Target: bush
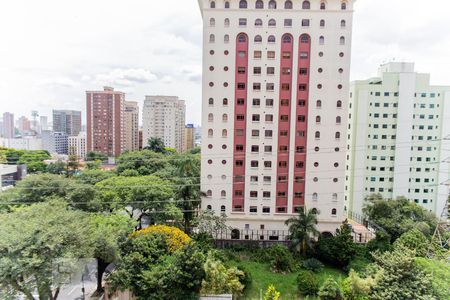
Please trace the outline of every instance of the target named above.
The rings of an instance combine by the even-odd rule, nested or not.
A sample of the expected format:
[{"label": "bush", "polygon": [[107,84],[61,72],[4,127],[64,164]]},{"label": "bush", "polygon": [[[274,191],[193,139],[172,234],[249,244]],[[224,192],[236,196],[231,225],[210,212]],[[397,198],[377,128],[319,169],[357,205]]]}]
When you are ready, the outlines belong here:
[{"label": "bush", "polygon": [[383,252],[391,250],[391,245],[390,241],[391,239],[390,235],[381,231],[377,231],[375,239],[370,240],[367,244],[366,247],[369,252],[374,252],[378,250],[381,252]]},{"label": "bush", "polygon": [[342,299],[342,293],[339,284],[332,278],[330,277],[326,279],[326,280],[320,288],[318,294],[321,300],[337,300]]},{"label": "bush", "polygon": [[287,248],[287,247],[280,245],[276,245],[272,247],[271,247],[267,250],[270,255],[270,263],[273,270],[273,271],[278,272],[286,272],[291,271],[293,262],[293,259],[291,254]]},{"label": "bush", "polygon": [[394,244],[394,248],[396,248],[400,245],[416,252],[416,255],[420,257],[425,257],[427,253],[429,246],[429,242],[425,235],[418,229],[413,229],[403,234],[396,240]]},{"label": "bush", "polygon": [[300,294],[304,295],[308,295],[315,296],[317,293],[319,289],[319,283],[317,278],[315,274],[311,271],[301,271],[298,276],[297,279],[297,284]]},{"label": "bush", "polygon": [[214,240],[211,234],[205,233],[197,233],[192,236],[192,238],[196,243],[199,247],[201,249],[205,251],[203,252],[206,252],[214,247]]},{"label": "bush", "polygon": [[239,265],[238,264],[237,269],[243,273],[239,280],[242,285],[244,285],[244,290],[248,289],[250,286],[253,280],[253,279],[250,272],[248,270],[244,265]]},{"label": "bush", "polygon": [[349,264],[346,268],[347,271],[353,270],[359,273],[364,271],[368,265],[372,262],[371,260],[364,256],[357,256],[351,260]]},{"label": "bush", "polygon": [[316,273],[322,270],[324,266],[320,261],[314,258],[310,258],[302,262],[302,264],[301,264],[304,269],[309,270]]}]

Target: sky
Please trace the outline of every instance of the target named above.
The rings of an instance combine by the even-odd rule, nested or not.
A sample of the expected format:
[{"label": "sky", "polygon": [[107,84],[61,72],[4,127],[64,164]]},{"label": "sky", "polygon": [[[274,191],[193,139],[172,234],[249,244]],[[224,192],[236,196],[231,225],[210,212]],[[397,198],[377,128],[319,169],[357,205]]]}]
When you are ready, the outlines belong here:
[{"label": "sky", "polygon": [[[29,116],[32,110],[38,110],[41,115],[51,116],[52,109],[72,109],[85,111],[85,90],[101,90],[103,86],[108,85],[126,93],[127,100],[140,102],[141,108],[145,95],[175,95],[187,101],[186,122],[201,124],[201,86],[202,22],[197,0],[38,0],[0,1],[0,112],[7,111],[15,113],[17,119],[21,115]],[[450,9],[450,0],[358,0],[355,5],[351,75],[352,80],[375,76],[379,65],[392,60],[416,62],[416,71],[431,73],[432,85],[450,85],[450,19],[447,14]]]}]

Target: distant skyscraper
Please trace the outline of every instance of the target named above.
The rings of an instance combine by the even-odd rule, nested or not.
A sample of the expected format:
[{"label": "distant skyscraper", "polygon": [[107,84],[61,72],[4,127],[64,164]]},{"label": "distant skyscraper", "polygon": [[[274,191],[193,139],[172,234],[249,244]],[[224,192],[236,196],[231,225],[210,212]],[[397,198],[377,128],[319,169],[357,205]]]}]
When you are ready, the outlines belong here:
[{"label": "distant skyscraper", "polygon": [[48,117],[46,116],[40,116],[40,132],[49,130],[48,125]]},{"label": "distant skyscraper", "polygon": [[178,152],[182,152],[183,150],[185,127],[185,101],[173,96],[146,96],[143,111],[143,138],[144,148],[147,144],[148,139],[155,137],[162,139],[166,147],[175,148]]},{"label": "distant skyscraper", "polygon": [[21,116],[17,121],[17,127],[19,131],[22,136],[29,135],[30,135],[31,127],[30,122],[28,118],[24,116]]},{"label": "distant skyscraper", "polygon": [[86,133],[84,132],[80,132],[78,136],[72,136],[68,138],[68,151],[69,155],[75,155],[79,158],[85,158],[86,156]]},{"label": "distant skyscraper", "polygon": [[63,132],[70,136],[76,136],[80,133],[81,129],[82,118],[81,115],[81,111],[67,110],[53,110],[53,132]]},{"label": "distant skyscraper", "polygon": [[105,87],[103,91],[86,91],[87,105],[87,152],[100,152],[110,156],[119,156],[125,150],[125,146],[123,133],[124,127],[124,111],[125,93],[115,91],[110,87]]},{"label": "distant skyscraper", "polygon": [[195,140],[194,142],[195,136],[195,129],[193,124],[187,124],[185,127],[185,134],[184,151],[187,151],[194,148],[195,146]]},{"label": "distant skyscraper", "polygon": [[361,214],[366,196],[377,193],[388,199],[404,196],[440,216],[444,208],[448,195],[448,187],[443,184],[449,181],[450,173],[450,86],[430,86],[430,74],[416,73],[413,63],[400,63],[394,62],[382,65],[379,69],[377,77],[353,82],[350,89],[350,103],[348,135],[348,153],[345,196],[348,211]]},{"label": "distant skyscraper", "polygon": [[14,129],[15,131],[14,120],[14,114],[7,112],[6,111],[3,115],[3,134],[2,134],[4,138],[8,138],[9,139],[14,137],[15,136]]},{"label": "distant skyscraper", "polygon": [[123,134],[124,136],[125,150],[134,151],[139,151],[139,107],[137,102],[125,101],[124,106],[124,130]]}]

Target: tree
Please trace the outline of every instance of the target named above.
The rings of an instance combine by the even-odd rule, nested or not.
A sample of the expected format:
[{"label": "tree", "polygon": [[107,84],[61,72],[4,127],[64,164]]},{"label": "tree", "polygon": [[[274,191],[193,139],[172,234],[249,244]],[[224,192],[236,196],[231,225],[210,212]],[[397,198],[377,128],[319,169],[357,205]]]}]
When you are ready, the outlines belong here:
[{"label": "tree", "polygon": [[[4,214],[0,214],[0,258],[0,289],[22,294],[27,300],[33,300],[33,291],[37,289],[40,300],[57,299],[62,282],[70,275],[71,266],[77,260],[91,255],[92,249],[92,244],[90,240],[91,226],[85,213],[78,211],[69,210],[64,202],[54,199],[47,202],[36,204]],[[54,280],[55,273],[60,280]],[[66,261],[64,265],[59,264]],[[59,272],[64,269],[64,273]]]},{"label": "tree", "polygon": [[79,169],[80,165],[78,157],[75,155],[69,155],[69,157],[67,165],[67,175],[69,176],[73,176]]},{"label": "tree", "polygon": [[320,234],[316,227],[318,223],[317,218],[317,214],[315,211],[311,210],[305,213],[304,210],[300,210],[298,216],[288,219],[285,223],[289,228],[289,238],[292,242],[292,246],[296,248],[300,247],[300,251],[305,257],[309,247],[310,249],[311,241],[311,237],[315,237]]},{"label": "tree", "polygon": [[117,166],[116,170],[119,175],[129,170],[137,171],[139,175],[147,176],[148,175],[152,175],[160,170],[165,169],[168,165],[167,157],[160,153],[158,153],[148,150],[142,150],[144,151],[131,152],[127,152],[121,155],[117,160]]},{"label": "tree", "polygon": [[114,262],[118,258],[120,245],[125,242],[127,236],[133,232],[135,225],[130,218],[124,215],[116,214],[112,214],[108,215],[104,214],[92,214],[93,231],[94,255],[97,261],[97,293],[100,295],[103,291],[102,282],[104,273],[109,264]]},{"label": "tree", "polygon": [[276,300],[280,299],[281,293],[276,290],[275,286],[271,284],[272,285],[269,285],[267,290],[266,291],[264,295],[264,300]]},{"label": "tree", "polygon": [[221,232],[225,232],[229,228],[226,224],[227,216],[224,214],[219,215],[215,215],[213,211],[206,210],[199,213],[199,214],[194,220],[193,224],[199,233],[207,233],[213,237],[217,237]]},{"label": "tree", "polygon": [[67,164],[62,161],[57,161],[57,162],[49,164],[47,167],[47,172],[51,174],[59,175],[63,175],[68,171],[66,170]]},{"label": "tree", "polygon": [[34,151],[26,150],[5,149],[1,150],[2,156],[6,158],[7,163],[13,165],[19,165],[23,164],[27,165],[27,169],[29,173],[37,173],[46,171],[46,165],[43,161],[50,159],[51,157],[48,151],[40,150],[32,150]]},{"label": "tree", "polygon": [[315,296],[317,293],[319,289],[319,283],[316,275],[311,271],[306,271],[302,270],[298,275],[297,279],[297,283],[298,289],[301,295],[306,295]]},{"label": "tree", "polygon": [[414,250],[417,256],[425,257],[429,248],[430,242],[421,231],[415,228],[403,234],[396,240],[394,244],[394,248],[401,246],[405,247],[411,250]]},{"label": "tree", "polygon": [[209,253],[204,266],[205,273],[205,277],[202,282],[202,288],[201,293],[204,295],[229,294],[232,294],[236,296],[241,294],[244,288],[239,279],[244,276],[244,273],[235,267],[227,267],[220,261],[214,258],[213,253]]},{"label": "tree", "polygon": [[106,154],[98,152],[87,152],[85,160],[88,161],[97,161],[97,160],[102,162],[108,160],[108,156]]},{"label": "tree", "polygon": [[148,145],[145,147],[143,148],[146,150],[150,150],[157,153],[165,153],[165,147],[164,143],[161,138],[155,137],[151,137],[153,138],[148,139]]},{"label": "tree", "polygon": [[339,285],[332,277],[328,277],[320,288],[318,294],[321,300],[338,300],[342,299],[341,295],[341,291]]},{"label": "tree", "polygon": [[344,299],[349,300],[367,300],[370,290],[376,283],[375,278],[369,277],[364,279],[359,276],[354,270],[350,270],[349,275],[342,283],[343,287],[342,290]]},{"label": "tree", "polygon": [[274,245],[268,249],[268,251],[270,259],[270,263],[273,271],[276,272],[287,272],[291,271],[292,267],[293,261],[292,255],[286,247],[282,245]]},{"label": "tree", "polygon": [[112,172],[111,171],[97,170],[84,170],[79,174],[74,177],[74,179],[78,180],[82,183],[87,184],[94,185],[97,183],[112,177],[116,175]]}]

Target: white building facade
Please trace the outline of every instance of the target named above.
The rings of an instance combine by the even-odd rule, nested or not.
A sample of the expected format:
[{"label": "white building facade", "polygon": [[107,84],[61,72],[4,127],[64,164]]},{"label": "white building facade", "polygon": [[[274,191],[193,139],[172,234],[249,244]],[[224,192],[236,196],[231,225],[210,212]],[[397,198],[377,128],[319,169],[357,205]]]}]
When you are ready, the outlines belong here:
[{"label": "white building facade", "polygon": [[76,136],[72,136],[68,137],[68,154],[71,155],[75,155],[79,158],[85,159],[87,153],[86,140],[86,132],[81,132]]},{"label": "white building facade", "polygon": [[373,194],[381,194],[384,198],[391,199],[404,196],[440,216],[444,208],[448,194],[448,188],[444,184],[450,179],[450,86],[430,86],[430,75],[415,72],[413,63],[387,63],[379,68],[378,77],[362,81],[356,81],[351,84],[350,103],[350,118],[348,134],[348,152],[346,186],[346,206],[349,212],[361,213],[367,196]]},{"label": "white building facade", "polygon": [[186,110],[185,101],[173,96],[146,96],[143,109],[143,147],[147,146],[147,143],[150,138],[155,137],[160,138],[164,143],[166,147],[173,148],[180,152],[182,152],[184,148],[185,122],[185,114]]},{"label": "white building facade", "polygon": [[[249,239],[282,239],[277,232],[288,230],[283,221],[293,216],[301,209],[316,209],[319,213],[319,230],[333,232],[344,219],[344,201],[347,117],[352,28],[353,1],[330,0],[326,1],[261,1],[249,0],[217,1],[199,0],[204,22],[203,58],[202,189],[208,196],[202,200],[202,209],[211,209],[217,213],[226,213],[231,227],[235,228],[232,238]],[[266,230],[273,232],[268,236],[244,234],[249,231]]]},{"label": "white building facade", "polygon": [[8,139],[0,138],[0,146],[2,147],[14,149],[19,150],[43,150],[43,144],[42,139],[38,138],[30,137],[31,138],[26,138]]}]

